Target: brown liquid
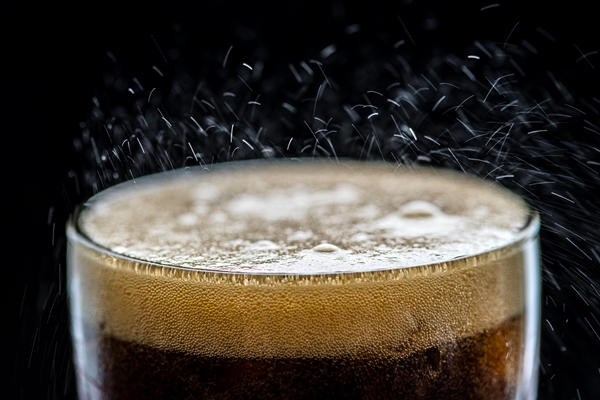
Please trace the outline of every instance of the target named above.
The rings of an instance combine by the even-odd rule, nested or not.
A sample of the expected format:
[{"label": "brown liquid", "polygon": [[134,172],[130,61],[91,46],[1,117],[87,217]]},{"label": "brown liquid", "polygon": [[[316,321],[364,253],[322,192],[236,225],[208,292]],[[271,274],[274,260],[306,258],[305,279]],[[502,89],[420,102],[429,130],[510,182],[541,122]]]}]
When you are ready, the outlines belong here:
[{"label": "brown liquid", "polygon": [[210,358],[179,352],[166,351],[109,337],[102,337],[100,347],[100,382],[95,383],[102,394],[101,399],[408,399],[512,399],[516,390],[509,381],[520,360],[523,318],[515,317],[495,328],[479,334],[412,354],[408,357],[361,359],[352,358],[296,359],[273,359]]}]

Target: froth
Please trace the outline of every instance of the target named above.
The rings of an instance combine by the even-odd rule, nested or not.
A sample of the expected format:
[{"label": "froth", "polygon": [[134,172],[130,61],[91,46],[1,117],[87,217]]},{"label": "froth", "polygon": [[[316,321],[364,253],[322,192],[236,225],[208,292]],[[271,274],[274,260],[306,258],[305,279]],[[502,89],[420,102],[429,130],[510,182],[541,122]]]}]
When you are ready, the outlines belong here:
[{"label": "froth", "polygon": [[[91,338],[106,335],[159,348],[213,357],[272,358],[335,357],[401,357],[493,328],[524,312],[523,265],[535,245],[534,239],[516,240],[527,219],[527,209],[519,199],[492,184],[448,172],[417,169],[394,169],[382,164],[264,163],[218,169],[212,173],[196,172],[181,177],[173,175],[111,190],[93,200],[79,220],[79,229],[97,244],[129,257],[120,257],[91,244],[70,229],[69,267],[74,319],[81,322],[82,337]],[[86,339],[86,348],[92,349],[93,340]]]},{"label": "froth", "polygon": [[[144,182],[118,188],[94,199],[80,218],[80,229],[93,241],[117,253],[160,264],[229,272],[302,274],[367,271],[421,265],[479,253],[510,244],[527,220],[527,209],[519,199],[495,185],[443,171],[405,168],[395,169],[383,164],[348,163],[343,165],[320,163],[288,163],[262,165],[257,169],[251,164],[241,167],[217,168],[211,173],[197,171],[164,179],[151,178]],[[337,251],[319,251],[321,259],[314,259],[315,248],[327,248],[334,245]]]}]

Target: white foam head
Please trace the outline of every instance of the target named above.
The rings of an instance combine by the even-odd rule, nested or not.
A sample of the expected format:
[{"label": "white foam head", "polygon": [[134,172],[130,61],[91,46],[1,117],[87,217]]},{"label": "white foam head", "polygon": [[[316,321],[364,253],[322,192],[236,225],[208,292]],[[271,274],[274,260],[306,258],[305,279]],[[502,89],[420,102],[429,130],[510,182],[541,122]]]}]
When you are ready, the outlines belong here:
[{"label": "white foam head", "polygon": [[527,222],[528,208],[518,197],[494,184],[449,171],[408,167],[398,168],[382,163],[273,162],[269,163],[245,163],[214,168],[211,172],[199,170],[143,179],[114,188],[93,199],[80,217],[79,227],[92,241],[119,254],[155,263],[217,271],[265,274],[307,274],[370,271],[435,263],[484,252],[510,244]]}]

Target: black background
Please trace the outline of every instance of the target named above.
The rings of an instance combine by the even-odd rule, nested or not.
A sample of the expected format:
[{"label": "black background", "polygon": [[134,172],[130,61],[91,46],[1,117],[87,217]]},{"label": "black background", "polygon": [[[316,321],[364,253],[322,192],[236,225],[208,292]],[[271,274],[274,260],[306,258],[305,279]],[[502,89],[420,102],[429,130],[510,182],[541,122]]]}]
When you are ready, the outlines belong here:
[{"label": "black background", "polygon": [[[585,53],[597,50],[600,29],[591,5],[577,0],[556,5],[544,2],[501,2],[499,7],[482,11],[489,2],[383,2],[371,1],[352,6],[335,1],[311,2],[242,2],[209,0],[200,2],[168,2],[152,4],[99,3],[81,4],[68,8],[51,4],[40,6],[28,4],[2,12],[2,46],[0,50],[1,130],[3,259],[2,286],[2,330],[6,333],[2,348],[2,398],[31,399],[74,398],[73,368],[71,363],[64,277],[64,224],[74,205],[82,201],[85,193],[77,194],[69,177],[69,171],[79,171],[83,162],[80,155],[73,150],[73,139],[80,135],[80,125],[92,107],[91,99],[101,85],[103,75],[113,67],[106,51],[118,56],[121,65],[140,70],[163,60],[159,48],[167,49],[172,45],[173,29],[180,25],[187,32],[189,57],[195,53],[220,60],[231,45],[243,52],[255,45],[268,49],[270,69],[285,68],[288,63],[310,58],[326,46],[341,39],[344,26],[360,23],[365,41],[376,54],[382,44],[408,38],[396,15],[400,15],[409,32],[413,33],[414,47],[429,48],[433,39],[441,51],[458,52],[476,39],[481,38],[503,43],[518,22],[510,41],[515,42],[539,25],[558,40],[552,45],[541,49],[537,63],[564,76],[575,96],[595,97],[599,87],[596,68],[600,68],[600,56],[590,53],[589,62],[581,59],[577,47]],[[539,398],[574,399],[600,399],[600,340],[584,324],[565,327],[566,339],[557,341],[555,331],[544,322]],[[597,303],[579,298],[575,290],[553,291],[555,301],[564,301],[571,307],[582,309]],[[585,261],[577,264],[593,280],[598,278],[598,261]],[[599,197],[598,186],[591,185],[588,189],[570,193],[575,196]],[[560,312],[544,304],[543,321],[556,317]],[[558,276],[563,268],[549,262],[545,267]],[[582,131],[576,140],[585,142],[592,133]],[[426,30],[427,21],[437,21],[437,29]],[[600,219],[596,208],[590,218]],[[546,280],[545,292],[553,290]],[[569,343],[569,350],[560,349],[564,343]]]}]

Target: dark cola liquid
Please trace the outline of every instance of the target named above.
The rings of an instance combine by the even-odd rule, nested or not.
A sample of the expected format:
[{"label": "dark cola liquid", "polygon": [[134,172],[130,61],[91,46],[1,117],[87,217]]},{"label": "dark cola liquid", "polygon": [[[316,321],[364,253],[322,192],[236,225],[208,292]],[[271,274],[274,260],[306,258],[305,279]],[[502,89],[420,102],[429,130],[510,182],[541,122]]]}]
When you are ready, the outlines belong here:
[{"label": "dark cola liquid", "polygon": [[498,327],[458,341],[416,353],[404,358],[387,359],[246,359],[206,358],[183,353],[158,350],[144,345],[126,342],[110,337],[103,337],[100,353],[100,381],[95,383],[103,399],[408,399],[513,399],[516,389],[509,382],[519,363],[523,318],[515,317]]}]

